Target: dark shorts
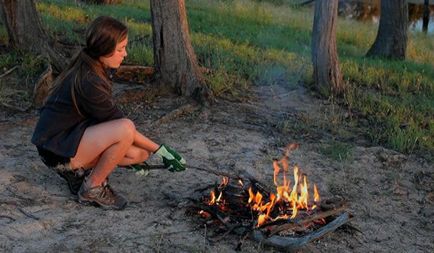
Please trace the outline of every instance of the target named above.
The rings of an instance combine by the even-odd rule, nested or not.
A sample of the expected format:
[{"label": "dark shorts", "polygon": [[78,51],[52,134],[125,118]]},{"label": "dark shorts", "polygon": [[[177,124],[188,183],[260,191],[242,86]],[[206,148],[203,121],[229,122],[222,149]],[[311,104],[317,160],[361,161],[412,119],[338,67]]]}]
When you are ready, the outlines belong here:
[{"label": "dark shorts", "polygon": [[44,164],[49,167],[55,167],[61,165],[65,165],[69,163],[70,162],[70,158],[60,156],[52,152],[39,147],[37,147],[38,152]]}]

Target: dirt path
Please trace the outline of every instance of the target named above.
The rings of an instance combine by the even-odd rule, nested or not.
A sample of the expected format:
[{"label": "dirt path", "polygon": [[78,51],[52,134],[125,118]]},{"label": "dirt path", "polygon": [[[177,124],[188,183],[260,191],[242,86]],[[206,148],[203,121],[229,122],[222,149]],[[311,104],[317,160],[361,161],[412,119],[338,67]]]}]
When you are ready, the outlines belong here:
[{"label": "dirt path", "polygon": [[[186,103],[183,99],[168,97],[151,98],[152,102],[122,104],[124,111],[135,121],[138,128],[157,141],[172,145],[183,154],[191,165],[212,168],[235,173],[246,171],[264,182],[272,183],[272,158],[277,158],[286,144],[295,141],[301,144],[300,149],[293,153],[293,159],[309,177],[310,181],[316,183],[324,197],[341,196],[347,199],[351,205],[350,209],[354,216],[351,225],[359,229],[340,229],[318,241],[308,245],[302,252],[434,252],[434,174],[433,165],[415,157],[407,156],[379,147],[362,147],[363,140],[353,136],[356,146],[352,148],[350,158],[343,161],[337,161],[319,152],[333,135],[333,129],[321,129],[322,122],[332,120],[326,112],[331,106],[307,96],[302,87],[291,90],[276,86],[255,87],[244,102],[230,102],[221,100],[209,109],[197,109],[190,113],[161,121],[161,117]],[[186,205],[194,190],[219,180],[216,176],[193,170],[175,174],[164,171],[153,171],[146,177],[138,177],[129,170],[119,169],[110,177],[112,186],[126,195],[131,204],[123,211],[108,211],[78,204],[74,196],[70,195],[65,182],[41,163],[30,139],[37,118],[36,113],[18,114],[2,111],[0,116],[0,248],[2,252],[191,252],[233,252],[239,240],[235,235],[217,243],[209,243],[205,237],[210,233],[192,217],[185,215]],[[265,248],[247,239],[242,246],[242,252],[273,252],[275,249]],[[131,98],[123,87],[118,100]],[[299,122],[311,122],[317,129],[309,129]],[[140,86],[128,91],[137,94]]]}]

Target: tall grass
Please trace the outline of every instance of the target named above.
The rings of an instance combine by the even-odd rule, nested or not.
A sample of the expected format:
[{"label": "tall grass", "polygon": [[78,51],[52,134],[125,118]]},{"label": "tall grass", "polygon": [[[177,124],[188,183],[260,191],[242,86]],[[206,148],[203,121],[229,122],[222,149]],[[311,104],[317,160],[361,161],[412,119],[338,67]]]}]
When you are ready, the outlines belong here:
[{"label": "tall grass", "polygon": [[[240,86],[276,84],[294,86],[301,80],[307,83],[311,82],[312,69],[310,60],[311,54],[310,44],[312,31],[313,9],[296,7],[293,0],[222,0],[218,1],[204,0],[186,0],[187,10],[193,46],[201,65],[211,70],[207,76],[208,82],[216,93],[235,92]],[[434,42],[433,35],[427,36],[420,33],[409,33],[408,58],[404,61],[393,61],[364,58],[365,54],[374,41],[377,30],[377,25],[342,19],[338,19],[337,42],[340,64],[348,90],[345,96],[345,105],[358,115],[361,125],[367,125],[370,130],[365,134],[375,143],[379,143],[403,152],[419,152],[425,154],[434,154],[434,69]],[[152,36],[149,1],[135,0],[123,0],[123,4],[103,6],[99,5],[84,6],[71,0],[40,0],[37,5],[46,27],[50,34],[60,39],[75,43],[82,43],[83,31],[90,20],[100,15],[108,15],[113,16],[125,22],[130,30],[129,55],[126,62],[147,65],[153,65]],[[8,63],[8,57],[0,56],[0,66]],[[4,41],[5,32],[0,29],[0,41]]]}]

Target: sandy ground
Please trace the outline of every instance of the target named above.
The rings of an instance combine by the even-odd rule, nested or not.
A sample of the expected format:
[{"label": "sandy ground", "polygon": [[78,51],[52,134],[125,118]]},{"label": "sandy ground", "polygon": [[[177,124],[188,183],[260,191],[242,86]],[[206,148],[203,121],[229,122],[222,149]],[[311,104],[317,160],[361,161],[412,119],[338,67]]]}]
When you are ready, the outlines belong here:
[{"label": "sandy ground", "polygon": [[[160,119],[186,103],[184,99],[169,96],[159,97],[148,96],[153,93],[140,87],[119,86],[117,96],[120,102],[127,100],[137,100],[122,104],[123,110],[134,120],[138,128],[151,138],[171,145],[184,155],[189,164],[234,173],[247,172],[272,186],[272,158],[278,158],[285,144],[296,141],[301,147],[293,153],[292,161],[298,163],[302,171],[308,175],[310,181],[317,184],[323,197],[342,196],[350,202],[350,210],[354,217],[350,223],[352,228],[342,228],[303,248],[299,252],[434,252],[434,175],[433,164],[416,157],[403,155],[385,148],[370,146],[353,132],[350,139],[355,145],[351,153],[351,158],[341,161],[334,160],[318,151],[334,136],[332,130],[302,128],[299,122],[314,122],[316,127],[333,120],[330,110],[335,115],[341,113],[323,101],[312,98],[300,87],[289,89],[276,86],[256,87],[240,101],[220,100],[210,108],[198,108],[191,112],[171,118]],[[36,110],[29,113],[16,113],[2,109],[0,119],[0,252],[234,252],[239,240],[238,236],[229,236],[215,244],[207,240],[211,233],[193,217],[185,215],[189,197],[194,194],[194,190],[220,180],[217,176],[191,169],[181,173],[171,173],[167,171],[151,171],[147,177],[139,177],[131,171],[120,168],[110,177],[112,186],[126,196],[131,204],[123,211],[111,211],[79,204],[62,179],[42,164],[30,139],[37,117]],[[242,245],[241,252],[275,252],[274,248],[266,248],[247,238]],[[157,164],[158,160],[152,159],[152,163]]]}]

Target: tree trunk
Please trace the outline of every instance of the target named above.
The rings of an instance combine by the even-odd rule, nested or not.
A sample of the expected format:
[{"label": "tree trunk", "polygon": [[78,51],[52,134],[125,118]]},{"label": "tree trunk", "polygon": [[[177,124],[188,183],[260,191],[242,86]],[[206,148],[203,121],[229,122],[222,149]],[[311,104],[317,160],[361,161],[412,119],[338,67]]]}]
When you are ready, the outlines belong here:
[{"label": "tree trunk", "polygon": [[329,0],[325,1],[315,1],[315,8],[313,29],[312,42],[312,59],[314,72],[313,74],[316,87],[321,93],[329,94],[329,91],[336,95],[340,94],[344,91],[345,87],[340,70],[336,46],[336,29],[338,5],[338,0]]},{"label": "tree trunk", "polygon": [[151,0],[151,8],[153,35],[154,57],[154,62],[157,80],[164,85],[168,85],[175,89],[179,95],[191,96],[200,101],[205,102],[211,98],[211,92],[206,85],[197,62],[197,59],[191,44],[184,0]]},{"label": "tree trunk", "polygon": [[49,42],[50,38],[44,30],[34,2],[33,0],[0,0],[0,7],[2,10],[4,22],[9,36],[9,46],[19,50],[32,51],[32,52],[46,56],[54,67],[57,72],[60,72],[66,65],[66,60],[60,53],[50,46]]},{"label": "tree trunk", "polygon": [[408,22],[408,6],[406,0],[381,0],[381,9],[379,29],[374,43],[368,52],[366,56],[377,56],[398,59],[405,59],[406,54]]},{"label": "tree trunk", "polygon": [[430,15],[429,0],[425,0],[424,3],[423,21],[423,25],[422,29],[424,33],[427,33],[428,29],[429,19],[430,19]]}]

